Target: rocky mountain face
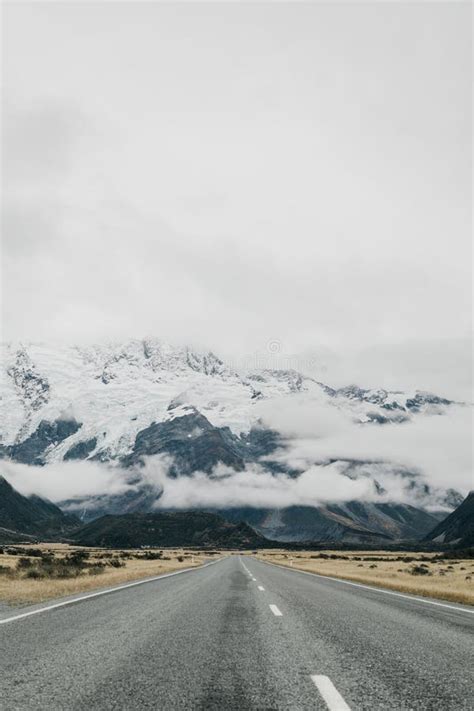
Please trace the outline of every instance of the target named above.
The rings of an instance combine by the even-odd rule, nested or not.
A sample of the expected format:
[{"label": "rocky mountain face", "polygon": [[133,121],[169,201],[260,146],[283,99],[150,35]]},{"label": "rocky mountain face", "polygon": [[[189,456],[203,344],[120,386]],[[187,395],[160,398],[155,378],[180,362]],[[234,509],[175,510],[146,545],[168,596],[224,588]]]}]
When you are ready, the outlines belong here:
[{"label": "rocky mountain face", "polygon": [[432,541],[436,543],[446,543],[458,548],[465,548],[470,546],[474,546],[474,491],[471,491],[461,504],[447,517],[444,519],[427,535],[425,540]]},{"label": "rocky mountain face", "polygon": [[14,489],[6,479],[0,476],[0,540],[9,541],[37,539],[53,539],[70,533],[79,526],[79,521],[72,515],[63,513],[57,506],[48,501],[37,496],[24,496]]},{"label": "rocky mountain face", "polygon": [[[45,453],[73,435],[81,428],[81,424],[72,419],[65,419],[61,418],[52,422],[41,420],[36,430],[22,441],[15,444],[4,446],[3,453],[14,461],[41,466],[45,464]],[[64,459],[70,458],[70,449],[65,455]],[[76,448],[80,447],[84,448],[84,443],[80,443],[74,447]]]},{"label": "rocky mountain face", "polygon": [[75,535],[76,542],[81,545],[106,547],[129,548],[148,546],[153,547],[187,547],[245,549],[266,547],[268,543],[265,538],[257,533],[246,523],[230,523],[219,516],[211,513],[191,511],[187,512],[132,514],[117,516],[108,515],[95,520],[77,531]]},{"label": "rocky mountain face", "polygon": [[[0,456],[25,464],[43,466],[64,461],[90,461],[125,470],[131,486],[124,494],[102,494],[60,503],[86,521],[103,514],[153,512],[161,491],[140,477],[140,469],[149,456],[163,455],[169,463],[169,476],[179,477],[201,472],[212,478],[218,464],[238,473],[253,465],[269,473],[298,477],[302,471],[286,457],[275,456],[286,449],[285,437],[262,422],[260,405],[268,403],[274,409],[284,409],[291,399],[303,395],[312,403],[339,412],[361,427],[397,427],[417,418],[448,415],[454,402],[426,392],[389,392],[383,389],[369,390],[354,386],[337,389],[292,370],[264,370],[237,374],[212,353],[200,354],[188,348],[176,348],[151,339],[112,345],[80,347],[9,344],[3,347],[4,376],[1,382],[3,407]],[[350,479],[370,477],[375,491],[384,493],[376,474],[384,467],[401,480],[412,504],[354,502],[316,507],[290,506],[277,510],[247,508],[243,518],[263,534],[279,540],[348,540],[422,538],[444,514],[425,510],[423,502],[435,500],[444,512],[461,502],[456,491],[432,491],[415,472],[403,470],[395,464],[345,460],[315,461],[323,467],[337,461],[342,474]],[[225,516],[236,521],[241,509],[225,508]]]},{"label": "rocky mountain face", "polygon": [[172,462],[170,472],[173,476],[188,475],[196,471],[211,473],[217,464],[222,463],[236,470],[242,470],[245,463],[238,450],[237,439],[228,428],[219,428],[212,426],[210,422],[193,407],[180,416],[158,423],[154,423],[137,433],[131,453],[122,458],[121,463],[127,467],[143,463],[143,457],[166,453],[172,456]]}]

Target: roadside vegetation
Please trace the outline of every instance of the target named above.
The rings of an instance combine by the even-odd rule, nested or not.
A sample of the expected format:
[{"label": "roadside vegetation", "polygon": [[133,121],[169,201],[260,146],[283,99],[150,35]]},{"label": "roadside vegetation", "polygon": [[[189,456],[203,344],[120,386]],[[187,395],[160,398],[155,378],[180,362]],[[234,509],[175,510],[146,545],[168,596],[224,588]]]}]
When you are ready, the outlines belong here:
[{"label": "roadside vegetation", "polygon": [[364,551],[338,552],[326,551],[310,552],[273,551],[261,550],[256,556],[263,560],[326,576],[344,579],[417,595],[436,598],[466,604],[474,605],[474,549],[464,551],[451,551],[444,553],[416,553],[376,551]]},{"label": "roadside vegetation", "polygon": [[0,602],[16,604],[23,604],[42,601],[149,577],[185,568],[198,566],[218,555],[217,551],[192,551],[184,549],[167,549],[111,550],[95,548],[83,548],[60,544],[40,544],[36,545],[8,546],[0,547]]}]

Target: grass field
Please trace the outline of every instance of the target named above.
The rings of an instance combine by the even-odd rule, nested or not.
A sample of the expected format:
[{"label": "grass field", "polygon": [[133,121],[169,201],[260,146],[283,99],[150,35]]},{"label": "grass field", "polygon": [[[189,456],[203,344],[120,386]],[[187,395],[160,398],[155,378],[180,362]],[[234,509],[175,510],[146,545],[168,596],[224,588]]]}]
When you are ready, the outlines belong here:
[{"label": "grass field", "polygon": [[63,544],[33,544],[17,546],[4,546],[0,555],[0,601],[16,605],[41,602],[49,599],[97,589],[157,575],[185,568],[196,567],[217,557],[216,553],[173,549],[113,550],[74,547]]},{"label": "grass field", "polygon": [[[18,605],[45,601],[49,599],[94,590],[190,567],[196,567],[219,556],[219,551],[192,551],[184,549],[164,549],[114,550],[95,548],[84,548],[62,544],[32,544],[17,546],[4,546],[0,555],[0,602]],[[270,562],[324,575],[419,595],[474,605],[474,559],[443,558],[440,554],[375,551],[317,551],[293,552],[282,550],[261,550],[256,556]]]},{"label": "grass field", "polygon": [[474,559],[439,558],[439,554],[374,551],[348,552],[322,551],[307,552],[269,551],[259,551],[257,557],[267,561],[331,577],[340,578],[408,593],[474,605]]}]

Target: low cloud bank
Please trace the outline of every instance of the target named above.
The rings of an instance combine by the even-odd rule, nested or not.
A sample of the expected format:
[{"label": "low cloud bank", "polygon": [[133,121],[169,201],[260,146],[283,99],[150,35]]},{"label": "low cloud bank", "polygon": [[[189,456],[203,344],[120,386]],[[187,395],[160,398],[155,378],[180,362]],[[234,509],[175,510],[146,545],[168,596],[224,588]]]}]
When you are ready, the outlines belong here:
[{"label": "low cloud bank", "polygon": [[377,503],[396,502],[437,509],[446,508],[443,489],[432,487],[428,493],[424,487],[425,479],[421,476],[413,476],[404,468],[394,468],[391,464],[373,463],[353,467],[345,462],[335,462],[325,465],[312,465],[295,478],[286,474],[272,474],[256,464],[238,472],[223,466],[216,467],[211,476],[199,471],[188,477],[170,477],[158,458],[149,458],[145,464],[144,471],[147,477],[162,493],[156,504],[156,508],[232,508],[236,507],[281,508],[292,506],[318,506],[331,503],[342,503],[355,500]]},{"label": "low cloud bank", "polygon": [[156,492],[156,508],[177,509],[253,507],[258,508],[281,508],[291,506],[314,506],[356,500],[367,502],[397,502],[436,508],[443,507],[440,491],[434,488],[428,495],[423,487],[424,479],[420,479],[420,486],[412,488],[413,481],[403,469],[396,470],[390,465],[379,463],[366,464],[354,469],[344,462],[336,462],[326,465],[312,465],[295,478],[284,473],[273,474],[256,464],[238,472],[222,465],[215,468],[211,475],[201,472],[177,478],[169,474],[170,459],[158,455],[146,459],[143,467],[133,471],[96,463],[87,462],[52,465],[41,468],[8,462],[3,463],[2,472],[6,479],[24,495],[36,494],[58,503],[68,501],[67,510],[107,506],[108,498],[133,493],[146,486]]},{"label": "low cloud bank", "polygon": [[359,424],[333,406],[319,404],[315,406],[310,397],[303,395],[288,398],[285,407],[273,408],[270,402],[262,404],[261,415],[267,425],[276,429],[286,437],[286,447],[271,457],[290,467],[303,471],[316,462],[321,463],[337,459],[348,460],[387,462],[419,473],[429,485],[436,487],[455,488],[466,494],[473,486],[472,407],[451,405],[446,414],[421,414],[411,420],[401,424]]},{"label": "low cloud bank", "polygon": [[281,507],[295,505],[316,505],[329,501],[343,501],[349,499],[372,499],[376,494],[373,484],[368,478],[352,480],[343,475],[339,464],[310,467],[296,479],[284,474],[273,475],[258,465],[248,467],[245,471],[237,472],[224,466],[217,466],[210,476],[202,472],[177,478],[169,475],[171,460],[167,457],[156,456],[146,458],[144,467],[132,471],[97,463],[84,462],[51,464],[41,468],[5,461],[2,465],[2,474],[23,495],[36,494],[55,502],[74,500],[90,508],[93,503],[92,497],[115,496],[135,491],[144,485],[156,489],[158,508],[236,507],[240,506],[263,507]]},{"label": "low cloud bank", "polygon": [[125,477],[125,472],[94,462],[60,462],[39,467],[2,460],[0,467],[0,474],[16,489],[23,495],[35,494],[54,502],[63,501],[70,498],[79,499],[106,494],[113,495],[123,493],[131,488]]},{"label": "low cloud bank", "polygon": [[[375,493],[372,482],[368,479],[350,480],[339,472],[338,465],[334,464],[326,467],[311,467],[296,479],[283,474],[273,475],[259,467],[250,467],[240,472],[218,467],[210,478],[204,473],[198,472],[189,477],[171,478],[166,475],[162,476],[161,483],[163,492],[156,504],[157,508],[193,508],[200,507],[217,508],[248,507],[278,508],[300,505],[316,506],[329,501],[344,501],[350,499],[372,499]],[[154,467],[151,461],[147,466]]]}]

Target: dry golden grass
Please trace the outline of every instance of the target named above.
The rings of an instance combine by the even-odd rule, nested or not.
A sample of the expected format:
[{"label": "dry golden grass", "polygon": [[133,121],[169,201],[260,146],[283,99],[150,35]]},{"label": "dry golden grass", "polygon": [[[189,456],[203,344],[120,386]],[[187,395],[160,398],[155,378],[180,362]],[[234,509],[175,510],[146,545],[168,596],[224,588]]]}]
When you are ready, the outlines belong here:
[{"label": "dry golden grass", "polygon": [[[474,605],[474,559],[432,560],[437,554],[375,551],[368,552],[364,551],[336,552],[338,551],[293,552],[281,550],[275,551],[263,551],[259,552],[257,557],[267,561],[322,575],[353,581],[417,595],[436,598],[465,604]],[[415,566],[419,566],[423,563],[432,575],[411,575],[410,570]],[[316,558],[322,553],[328,555],[344,556],[337,559]],[[413,562],[405,562],[396,558],[414,558]],[[383,561],[373,559],[383,558]]]},{"label": "dry golden grass", "polygon": [[[12,574],[0,574],[0,602],[16,604],[36,603],[55,598],[112,586],[131,581],[137,580],[191,567],[197,567],[219,556],[205,553],[179,549],[160,549],[169,560],[152,560],[128,558],[121,559],[126,566],[120,568],[106,567],[98,574],[90,575],[87,570],[81,573],[78,577],[29,579],[24,572],[15,570],[20,557],[27,557],[28,547],[54,553],[57,560],[81,548],[62,544],[35,544],[30,546],[22,545],[17,547],[25,551],[25,555],[19,556],[6,553],[0,556],[0,566],[11,568]],[[107,563],[109,555],[120,556],[121,552],[141,556],[151,549],[126,551],[86,548],[89,555],[88,563]],[[39,558],[32,556],[30,559],[34,565]],[[178,560],[178,556],[184,559]]]}]

